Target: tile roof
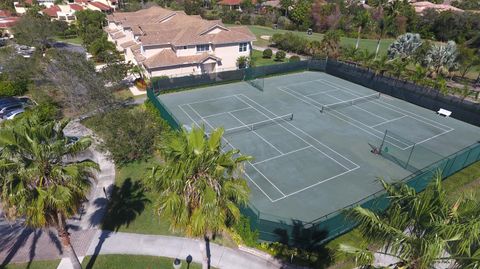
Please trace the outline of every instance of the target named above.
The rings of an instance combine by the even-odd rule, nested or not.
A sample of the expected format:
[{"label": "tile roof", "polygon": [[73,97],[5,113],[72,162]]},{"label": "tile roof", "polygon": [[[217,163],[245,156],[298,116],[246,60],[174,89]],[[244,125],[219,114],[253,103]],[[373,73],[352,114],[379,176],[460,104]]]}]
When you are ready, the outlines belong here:
[{"label": "tile roof", "polygon": [[10,28],[10,27],[14,26],[19,19],[19,17],[2,17],[4,18],[0,18],[0,29]]},{"label": "tile roof", "polygon": [[103,11],[109,11],[113,9],[111,7],[100,2],[89,2],[89,4],[97,8],[98,8]]},{"label": "tile roof", "polygon": [[70,8],[73,10],[78,11],[82,11],[84,8],[81,6],[77,4],[69,4]]},{"label": "tile roof", "polygon": [[136,44],[138,44],[134,41],[128,41],[126,42],[125,42],[119,45],[121,46],[121,47],[125,49],[126,48],[130,47]]},{"label": "tile roof", "polygon": [[143,63],[147,68],[158,68],[179,65],[188,65],[201,63],[211,58],[217,61],[222,60],[213,55],[208,55],[210,54],[204,53],[200,54],[191,56],[177,57],[174,51],[170,49],[165,49],[160,52],[145,60]]},{"label": "tile roof", "polygon": [[50,7],[42,10],[42,13],[50,17],[57,17],[57,12],[60,12],[61,10],[59,6],[55,5],[54,5]]},{"label": "tile roof", "polygon": [[[132,30],[133,34],[138,37],[144,46],[171,44],[175,46],[193,45],[200,44],[220,44],[255,41],[255,37],[247,27],[233,27],[229,28],[223,25],[221,21],[217,20],[211,21],[205,20],[198,16],[189,16],[182,12],[172,11],[158,7],[151,7],[151,8],[133,12],[116,12],[106,17],[110,22],[114,22]],[[210,34],[210,31],[218,29],[215,34]]]}]

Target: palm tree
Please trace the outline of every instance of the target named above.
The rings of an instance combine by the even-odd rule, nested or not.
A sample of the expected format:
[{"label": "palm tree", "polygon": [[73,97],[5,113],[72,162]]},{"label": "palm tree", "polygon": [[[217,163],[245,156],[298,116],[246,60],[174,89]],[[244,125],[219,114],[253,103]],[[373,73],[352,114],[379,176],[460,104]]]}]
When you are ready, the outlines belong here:
[{"label": "palm tree", "polygon": [[241,216],[239,208],[247,203],[249,196],[249,188],[243,176],[244,162],[250,160],[250,156],[241,155],[238,150],[232,150],[222,153],[222,142],[223,129],[215,129],[207,138],[203,128],[194,128],[189,132],[184,130],[169,140],[160,150],[165,162],[162,166],[155,168],[149,181],[153,189],[160,193],[156,205],[158,214],[170,220],[172,230],[183,230],[188,236],[197,237],[203,237],[206,243],[200,245],[204,257],[203,262],[203,268],[209,268],[209,260],[206,249],[211,238],[235,224]]},{"label": "palm tree", "polygon": [[360,230],[370,243],[376,242],[385,247],[377,251],[372,251],[341,244],[340,250],[354,256],[360,265],[368,265],[372,263],[375,253],[386,255],[397,261],[393,266],[402,266],[409,269],[431,269],[435,263],[445,261],[455,263],[463,268],[478,268],[480,264],[480,221],[478,217],[480,213],[480,206],[474,198],[467,195],[461,197],[453,201],[447,195],[441,184],[441,177],[438,173],[434,179],[427,187],[424,192],[417,193],[415,189],[405,184],[390,184],[384,181],[380,180],[390,200],[390,205],[385,214],[381,214],[362,207],[356,207],[350,212],[350,216],[358,222]]},{"label": "palm tree", "polygon": [[321,41],[322,51],[329,57],[336,58],[339,56],[340,42],[340,35],[339,31],[329,30],[324,35]]},{"label": "palm tree", "polygon": [[129,71],[131,74],[138,75],[140,79],[142,79],[143,81],[145,69],[140,65],[132,65]]},{"label": "palm tree", "polygon": [[377,59],[380,47],[381,41],[383,37],[385,31],[386,25],[385,19],[382,16],[377,22],[378,29],[380,32],[378,36],[374,59]]},{"label": "palm tree", "polygon": [[362,65],[368,69],[373,65],[373,62],[372,62],[375,56],[375,54],[374,53],[370,53],[368,49],[364,49],[364,50],[359,51],[358,55],[358,59],[362,64]]},{"label": "palm tree", "polygon": [[41,122],[35,118],[23,118],[18,122],[8,125],[0,130],[0,186],[2,206],[10,219],[24,218],[26,226],[34,228],[52,227],[56,229],[64,250],[76,269],[82,267],[71,244],[65,221],[77,213],[90,188],[90,178],[94,178],[93,172],[98,169],[98,165],[92,161],[75,161],[75,156],[89,147],[92,142],[90,138],[82,138],[75,142],[71,142],[62,132],[68,121],[59,121]]},{"label": "palm tree", "polygon": [[359,51],[358,49],[353,46],[348,46],[343,48],[342,49],[342,57],[347,60],[351,61],[355,61],[357,59],[357,55]]},{"label": "palm tree", "polygon": [[427,74],[427,70],[423,67],[420,65],[416,65],[415,68],[415,70],[411,77],[414,83],[418,84],[421,80],[425,78]]},{"label": "palm tree", "polygon": [[391,64],[389,61],[387,56],[385,55],[380,58],[373,61],[372,67],[375,71],[377,75],[380,74],[382,75],[391,68]]},{"label": "palm tree", "polygon": [[364,28],[370,23],[371,19],[370,14],[367,10],[363,9],[361,10],[355,14],[354,20],[354,24],[358,27],[356,45],[355,43],[355,48],[358,49],[360,40],[361,34],[362,29]]},{"label": "palm tree", "polygon": [[236,61],[236,65],[237,65],[239,69],[243,69],[248,67],[250,63],[251,62],[249,57],[245,56],[242,56],[238,57]]}]

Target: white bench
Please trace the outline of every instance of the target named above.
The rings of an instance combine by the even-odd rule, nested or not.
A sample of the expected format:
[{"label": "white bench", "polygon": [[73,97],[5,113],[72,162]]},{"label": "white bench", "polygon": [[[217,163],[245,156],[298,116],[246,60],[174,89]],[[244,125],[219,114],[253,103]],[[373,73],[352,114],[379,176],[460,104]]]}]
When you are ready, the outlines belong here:
[{"label": "white bench", "polygon": [[447,117],[449,117],[452,113],[452,112],[442,108],[440,108],[437,112],[437,114]]}]

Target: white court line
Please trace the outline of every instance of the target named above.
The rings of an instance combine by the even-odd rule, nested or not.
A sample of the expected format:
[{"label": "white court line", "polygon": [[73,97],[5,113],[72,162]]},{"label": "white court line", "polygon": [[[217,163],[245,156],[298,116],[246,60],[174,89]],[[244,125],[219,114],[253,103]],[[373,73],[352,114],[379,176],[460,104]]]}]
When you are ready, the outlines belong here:
[{"label": "white court line", "polygon": [[[366,129],[362,128],[362,127],[357,125],[352,122],[338,116],[333,113],[329,113],[331,115],[363,131],[381,140],[383,139],[383,136],[379,136],[373,133]],[[317,106],[317,105],[302,99],[305,96],[300,95],[300,97],[294,94],[279,87],[278,88],[278,89],[290,95],[299,100],[315,107],[320,110],[322,108]],[[396,145],[392,143],[392,145],[403,150],[407,148],[405,148],[398,145]],[[334,111],[337,113],[347,118],[351,119],[351,118],[337,111]],[[322,105],[324,104],[322,104],[312,99],[315,103]],[[381,132],[380,131],[373,129],[372,130],[379,132]],[[361,123],[367,127],[370,127],[366,125]],[[401,143],[407,145],[405,144],[400,141]]]},{"label": "white court line", "polygon": [[[421,118],[424,120],[416,119],[418,120],[434,127],[443,131],[448,131],[444,129],[431,123],[434,123],[440,125],[449,129],[449,131],[455,130],[454,129],[448,126],[419,115],[416,114],[407,110],[401,108],[395,105],[383,102],[377,101],[375,99],[374,103],[385,108],[398,113],[401,114],[405,114],[405,113],[409,114],[414,118]],[[329,84],[333,87],[337,88],[338,89],[346,91],[352,94],[352,95],[359,96],[358,94],[343,86],[329,81],[323,80],[320,81],[320,82],[328,85]],[[424,121],[429,121],[430,123],[426,122]],[[385,106],[387,105],[391,107],[389,107]],[[398,112],[401,111],[403,112]]]},{"label": "white court line", "polygon": [[289,84],[285,85],[287,86],[304,84],[318,81],[323,80],[321,79],[315,79],[317,80],[312,80],[300,82]]},{"label": "white court line", "polygon": [[204,118],[206,118],[210,117],[217,116],[229,113],[241,111],[249,109],[251,109],[251,107],[247,107],[243,108],[230,111],[218,113],[212,114],[205,116],[202,117]]},{"label": "white court line", "polygon": [[[386,121],[389,120],[376,114],[369,111],[358,106],[354,104],[355,105],[351,105],[354,107],[365,112],[374,116],[382,119]],[[334,96],[327,94],[326,95],[341,101],[349,101],[347,100],[343,100]],[[343,90],[342,92],[344,92]]]},{"label": "white court line", "polygon": [[[276,147],[260,135],[255,131],[253,130],[250,131],[252,132],[262,140],[273,148],[281,154],[285,154],[281,151]],[[243,126],[248,127],[246,124],[229,112],[229,114],[243,125]]]},{"label": "white court line", "polygon": [[406,115],[404,115],[390,120],[384,121],[386,122],[381,122],[381,123],[369,126],[371,128],[373,128],[387,123],[392,122],[406,117],[410,117]]},{"label": "white court line", "polygon": [[224,99],[236,96],[234,95],[229,95],[227,96],[226,96],[215,98],[203,100],[189,103],[181,104],[184,105],[188,105],[201,103],[211,101],[217,100]]},{"label": "white court line", "polygon": [[328,91],[318,92],[312,94],[304,95],[307,96],[311,96],[323,94],[326,94],[330,92],[337,92],[341,90],[326,90]]},{"label": "white court line", "polygon": [[284,196],[285,197],[278,198],[272,201],[272,202],[276,202],[280,200],[284,199],[292,195],[294,195],[309,189],[316,186],[334,179],[338,177],[353,171],[359,168],[360,167],[356,167],[356,168],[346,171],[331,177],[321,181],[319,181],[311,185],[296,191]]},{"label": "white court line", "polygon": [[304,150],[312,147],[310,144],[309,146],[298,149],[279,155],[269,158],[263,160],[252,164],[253,165],[261,164],[262,163],[276,159],[290,154]]},{"label": "white court line", "polygon": [[[248,161],[249,165],[250,163],[254,169],[261,175],[276,189],[284,196],[286,195],[274,184],[270,181],[268,177],[267,177],[253,165],[252,165],[250,161]],[[201,115],[194,109],[188,104],[188,105],[193,112],[203,120],[205,121],[205,123],[209,125],[212,129],[215,129],[209,122],[203,119]],[[231,144],[225,137],[221,137],[229,144]],[[238,100],[238,97],[234,97],[237,98]]]},{"label": "white court line", "polygon": [[[328,158],[332,160],[341,166],[348,170],[349,168],[345,166],[330,156],[313,145],[309,143],[285,127],[281,125],[280,126],[307,144],[312,146],[312,147],[316,149]],[[343,158],[356,166],[358,166],[357,164],[330,148],[314,138],[304,132],[303,130],[299,129],[290,123],[286,121],[285,121],[287,124],[297,129],[308,136],[316,141],[323,146],[324,146],[333,152],[334,152]],[[260,105],[246,96],[242,94],[238,94],[244,97],[269,112],[276,117],[278,117],[277,115],[266,108]],[[252,106],[254,109],[268,118],[270,118],[269,116]],[[246,104],[249,105],[249,104],[239,98],[239,100],[240,100]]]}]

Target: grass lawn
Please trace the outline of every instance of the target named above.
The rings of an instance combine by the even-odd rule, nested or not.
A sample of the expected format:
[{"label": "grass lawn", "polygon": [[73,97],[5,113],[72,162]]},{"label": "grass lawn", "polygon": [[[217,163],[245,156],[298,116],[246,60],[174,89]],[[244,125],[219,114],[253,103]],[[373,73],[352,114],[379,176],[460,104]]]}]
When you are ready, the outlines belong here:
[{"label": "grass lawn", "polygon": [[[116,268],[129,269],[144,269],[163,268],[168,269],[173,268],[173,259],[164,257],[147,256],[133,255],[101,255],[97,256],[93,265],[88,267],[87,266],[92,256],[88,256],[83,260],[82,264],[85,269],[112,269]],[[200,269],[201,265],[196,263],[192,263],[189,268],[194,269]],[[187,263],[183,259],[182,264],[182,269],[187,269]]]},{"label": "grass lawn", "polygon": [[51,260],[47,261],[34,261],[30,263],[14,263],[6,265],[6,267],[2,267],[2,269],[40,269],[53,268],[51,269],[57,268],[60,262],[59,260]]},{"label": "grass lawn", "polygon": [[110,216],[113,221],[105,221],[106,228],[123,232],[147,234],[168,235],[181,235],[178,233],[174,233],[169,230],[169,222],[165,220],[161,222],[159,216],[154,211],[154,205],[156,198],[154,193],[149,191],[145,188],[143,183],[148,174],[150,169],[154,166],[157,161],[153,158],[146,161],[139,161],[130,163],[122,167],[117,167],[116,172],[116,184],[118,192],[118,203],[120,207],[136,209],[136,212],[130,212],[131,218],[126,218],[123,210],[117,211],[121,213]]},{"label": "grass lawn", "polygon": [[59,42],[69,43],[77,45],[82,45],[82,40],[79,38],[81,37],[67,38],[60,37],[56,36],[58,37],[54,37],[54,41],[55,40]]},{"label": "grass lawn", "polygon": [[[323,34],[318,33],[314,33],[310,36],[305,33],[307,32],[294,31],[278,29],[274,29],[270,27],[261,26],[255,25],[248,25],[249,29],[254,33],[257,39],[254,43],[254,45],[261,46],[268,46],[269,42],[267,40],[261,39],[261,36],[264,35],[272,36],[276,33],[284,33],[291,32],[295,34],[312,40],[316,40],[320,41],[323,37]],[[367,49],[372,52],[375,52],[377,40],[373,39],[360,39],[359,49]],[[380,53],[385,54],[387,50],[389,45],[395,40],[391,39],[382,39],[380,46]],[[341,37],[341,46],[354,46],[356,42],[356,38]]]},{"label": "grass lawn", "polygon": [[285,59],[285,60],[281,62],[277,61],[274,60],[274,54],[270,59],[264,58],[263,57],[263,52],[259,50],[253,50],[252,55],[252,59],[255,64],[255,66],[261,66],[270,65],[288,62],[288,59]]},{"label": "grass lawn", "polygon": [[477,199],[480,199],[480,161],[479,161],[458,172],[444,180],[443,186],[451,198],[454,199],[467,192],[471,192]]}]

